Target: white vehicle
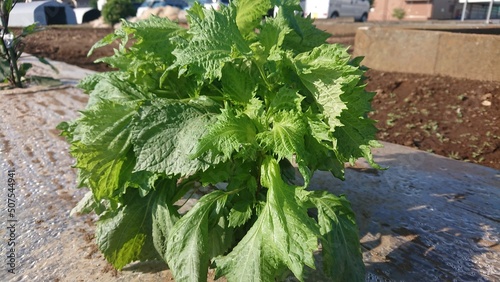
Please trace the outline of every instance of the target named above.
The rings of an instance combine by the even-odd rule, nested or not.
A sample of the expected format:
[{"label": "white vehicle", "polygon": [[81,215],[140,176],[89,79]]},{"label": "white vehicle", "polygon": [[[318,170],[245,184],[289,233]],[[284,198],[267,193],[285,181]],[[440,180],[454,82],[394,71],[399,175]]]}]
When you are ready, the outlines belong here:
[{"label": "white vehicle", "polygon": [[305,16],[311,15],[312,18],[317,19],[321,19],[343,17],[353,17],[357,21],[364,22],[367,20],[370,7],[369,0],[305,0],[305,8],[304,10]]}]

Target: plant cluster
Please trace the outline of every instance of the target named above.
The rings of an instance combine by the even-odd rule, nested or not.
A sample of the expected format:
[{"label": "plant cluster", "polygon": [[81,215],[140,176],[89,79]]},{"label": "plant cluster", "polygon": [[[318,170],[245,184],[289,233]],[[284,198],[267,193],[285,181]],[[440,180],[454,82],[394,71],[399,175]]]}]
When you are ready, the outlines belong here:
[{"label": "plant cluster", "polygon": [[393,11],[392,16],[397,19],[400,20],[402,20],[406,15],[406,11],[402,8],[394,8]]},{"label": "plant cluster", "polygon": [[[195,4],[188,12],[188,30],[167,19],[154,17],[135,23],[123,21],[122,27],[95,44],[93,49],[121,40],[120,46],[113,56],[99,59],[119,70],[94,74],[81,81],[80,86],[91,97],[79,120],[61,123],[58,127],[69,141],[79,174],[79,185],[91,190],[72,212],[96,212],[99,216],[96,231],[97,244],[107,260],[119,269],[136,260],[164,259],[177,281],[204,281],[209,267],[216,268],[216,277],[224,276],[230,281],[273,281],[289,271],[303,282],[306,268],[316,269],[313,253],[321,247],[324,274],[336,281],[364,281],[364,268],[354,214],[346,197],[308,189],[314,170],[324,170],[343,180],[345,163],[364,157],[374,166],[370,148],[379,145],[374,139],[374,121],[366,117],[373,94],[365,91],[359,57],[353,60],[342,46],[325,44],[329,34],[315,28],[311,19],[301,17],[293,11],[300,10],[299,1],[253,0],[237,0],[217,11]],[[181,215],[179,208],[199,186],[212,187],[189,211]],[[280,8],[275,18],[262,18],[275,4]],[[310,217],[307,212],[316,209],[318,216]],[[129,36],[134,38],[133,45],[128,42]]]},{"label": "plant cluster", "polygon": [[23,87],[23,81],[27,71],[33,66],[28,63],[23,63],[18,65],[18,60],[23,52],[24,46],[22,40],[25,37],[40,30],[36,23],[24,28],[20,34],[16,36],[9,29],[9,19],[10,13],[16,4],[18,0],[9,0],[5,1],[0,1],[0,19],[1,23],[0,30],[0,81],[4,82],[8,82],[10,86],[19,87]]},{"label": "plant cluster", "polygon": [[135,16],[135,9],[133,5],[131,0],[107,0],[103,7],[101,12],[104,20],[107,23],[113,25],[119,22],[121,18],[126,18],[131,16]]}]

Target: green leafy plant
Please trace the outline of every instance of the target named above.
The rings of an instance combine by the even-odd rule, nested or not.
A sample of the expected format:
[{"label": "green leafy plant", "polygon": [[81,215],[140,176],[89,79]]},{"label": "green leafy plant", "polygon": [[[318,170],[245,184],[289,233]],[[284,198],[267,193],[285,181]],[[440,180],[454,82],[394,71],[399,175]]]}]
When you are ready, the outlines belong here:
[{"label": "green leafy plant", "polygon": [[[218,11],[196,4],[188,11],[190,29],[185,29],[166,19],[154,17],[135,23],[123,22],[121,28],[96,43],[95,49],[121,39],[121,45],[114,55],[100,60],[119,70],[111,72],[94,74],[81,81],[80,86],[91,97],[79,120],[61,123],[58,127],[69,141],[79,174],[79,185],[91,190],[72,212],[96,212],[99,216],[96,231],[97,244],[109,262],[119,269],[136,260],[164,259],[177,281],[204,281],[209,267],[216,268],[216,277],[224,276],[230,281],[274,281],[290,271],[302,282],[307,268],[316,269],[313,253],[321,246],[323,272],[335,281],[364,281],[364,271],[355,216],[346,198],[323,191],[312,191],[307,188],[315,170],[329,171],[343,180],[345,163],[364,157],[375,167],[370,148],[376,146],[374,121],[366,117],[373,94],[365,91],[359,58],[351,60],[344,47],[326,44],[329,34],[315,28],[310,18],[302,18],[293,12],[300,9],[298,1],[238,0]],[[210,189],[189,211],[181,213],[180,208],[202,186]],[[276,18],[262,18],[273,5],[280,5]],[[309,217],[308,210],[317,210],[317,216]],[[133,36],[133,45],[127,42]]]},{"label": "green leafy plant", "polygon": [[[0,45],[0,81],[8,82],[10,87],[23,87],[25,78],[27,71],[33,66],[28,63],[23,63],[19,64],[18,61],[22,54],[24,49],[23,39],[27,36],[41,30],[39,26],[36,23],[23,28],[20,34],[16,35],[9,30],[9,21],[10,13],[17,3],[17,0],[8,0],[6,1],[0,1],[0,22],[1,20],[0,33],[1,38]],[[48,64],[48,62],[42,58],[37,58],[43,63]]]},{"label": "green leafy plant", "polygon": [[406,11],[402,8],[394,8],[393,11],[392,16],[397,19],[400,20],[402,20],[406,15]]},{"label": "green leafy plant", "polygon": [[107,0],[103,7],[101,12],[105,22],[112,25],[119,23],[120,19],[135,15],[135,10],[131,0]]}]

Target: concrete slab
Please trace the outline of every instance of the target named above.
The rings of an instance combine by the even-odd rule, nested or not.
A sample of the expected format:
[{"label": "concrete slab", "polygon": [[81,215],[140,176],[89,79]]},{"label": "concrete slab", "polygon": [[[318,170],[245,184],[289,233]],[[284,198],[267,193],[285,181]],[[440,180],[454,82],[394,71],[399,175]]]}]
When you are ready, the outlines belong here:
[{"label": "concrete slab", "polygon": [[347,170],[345,182],[338,181],[326,173],[317,173],[312,183],[312,188],[326,188],[336,194],[345,194],[350,201],[357,216],[364,258],[368,273],[369,281],[500,281],[500,197],[500,171],[472,164],[465,163],[397,145],[384,143],[384,148],[374,150],[376,161],[390,169],[383,171],[371,170],[365,162],[359,162],[356,167]]},{"label": "concrete slab", "polygon": [[[384,143],[384,148],[374,150],[376,161],[390,169],[383,171],[372,170],[362,160],[346,171],[346,181],[342,182],[323,172],[316,173],[312,182],[312,189],[327,189],[337,194],[346,194],[357,214],[364,259],[368,272],[366,281],[500,281],[500,171],[449,159],[397,145]],[[68,153],[68,144],[59,136],[55,127],[59,122],[75,118],[86,103],[88,97],[73,86],[75,81],[89,72],[63,63],[55,63],[62,77],[68,78],[68,88],[42,91],[36,93],[0,95],[0,183],[7,183],[7,171],[15,168],[16,190],[16,247],[15,274],[8,273],[5,263],[0,272],[1,281],[156,281],[168,279],[168,271],[159,264],[133,264],[118,273],[111,272],[102,256],[94,248],[92,235],[94,228],[91,217],[69,217],[69,211],[85,192],[75,189],[76,173],[70,166],[74,163]],[[6,228],[0,228],[0,253],[8,253],[7,238],[10,234]],[[5,223],[9,218],[3,205],[0,221]],[[6,185],[1,191],[5,200],[7,196]]]},{"label": "concrete slab", "polygon": [[496,67],[500,64],[500,36],[496,35],[497,29],[485,28],[481,32],[489,31],[493,34],[477,34],[454,32],[448,32],[455,30],[451,27],[446,31],[434,30],[445,27],[434,26],[432,30],[426,30],[404,27],[399,28],[391,27],[362,27],[357,30],[355,39],[354,56],[364,56],[365,58],[363,62],[367,67],[383,71],[445,75],[454,77],[481,80],[500,81],[500,68]]}]

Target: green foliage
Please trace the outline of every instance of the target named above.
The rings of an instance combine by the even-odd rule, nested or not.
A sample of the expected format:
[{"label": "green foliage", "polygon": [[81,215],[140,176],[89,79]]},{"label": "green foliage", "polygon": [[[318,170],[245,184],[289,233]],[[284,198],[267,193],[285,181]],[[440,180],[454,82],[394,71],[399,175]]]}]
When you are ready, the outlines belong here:
[{"label": "green foliage", "polygon": [[107,0],[106,4],[103,7],[101,12],[105,22],[112,25],[119,23],[120,19],[135,15],[135,10],[131,1],[132,0]]},{"label": "green foliage", "polygon": [[399,20],[402,20],[405,16],[406,15],[406,11],[402,8],[394,8],[392,15],[395,18]]},{"label": "green foliage", "polygon": [[[186,30],[166,19],[154,17],[135,23],[123,22],[122,27],[98,42],[95,49],[121,39],[121,45],[113,56],[101,60],[120,70],[90,75],[79,86],[90,95],[88,104],[79,119],[59,124],[59,128],[69,141],[79,174],[79,185],[90,188],[92,195],[84,198],[75,211],[84,212],[94,211],[100,215],[96,232],[99,247],[107,259],[118,269],[133,261],[160,258],[167,262],[177,281],[204,281],[209,267],[215,267],[217,276],[226,276],[229,281],[273,281],[289,271],[303,282],[307,267],[316,269],[313,253],[321,242],[325,275],[336,281],[364,281],[364,269],[354,215],[347,200],[324,191],[308,191],[309,182],[315,170],[331,171],[335,177],[344,178],[344,163],[363,157],[376,167],[369,148],[380,145],[374,140],[374,122],[366,117],[373,94],[364,90],[363,77],[364,69],[359,66],[360,59],[351,60],[345,49],[337,45],[326,44],[327,34],[315,28],[311,20],[294,15],[299,1],[239,0],[218,11],[205,9],[196,3],[189,12],[190,29]],[[213,188],[183,215],[178,209],[201,185]],[[269,6],[281,5],[277,17],[262,19]],[[308,216],[308,209],[318,209],[317,219]],[[298,186],[296,168],[304,181]],[[134,36],[134,43],[128,43],[129,36]]]},{"label": "green foliage", "polygon": [[89,3],[89,7],[94,8],[92,9],[97,9],[97,4],[98,0],[90,0]]},{"label": "green foliage", "polygon": [[[23,63],[19,64],[17,60],[21,57],[24,47],[22,40],[27,36],[41,30],[39,26],[36,23],[23,28],[20,34],[16,35],[9,30],[9,18],[11,10],[12,10],[18,1],[8,0],[4,1],[0,1],[0,62],[0,82],[8,82],[11,87],[23,87],[25,78],[27,71],[33,66],[28,63]],[[40,62],[47,64],[49,63],[42,58],[39,58]]]}]

